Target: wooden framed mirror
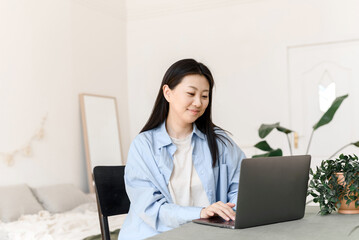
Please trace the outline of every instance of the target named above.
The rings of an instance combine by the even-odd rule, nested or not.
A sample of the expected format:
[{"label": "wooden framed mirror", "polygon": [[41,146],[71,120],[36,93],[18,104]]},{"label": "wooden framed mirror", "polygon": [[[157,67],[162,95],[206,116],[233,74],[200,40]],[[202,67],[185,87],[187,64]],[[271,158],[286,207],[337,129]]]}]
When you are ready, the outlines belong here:
[{"label": "wooden framed mirror", "polygon": [[86,156],[89,190],[92,194],[94,192],[93,173],[93,169],[95,166],[114,165],[123,165],[120,138],[117,104],[115,97],[97,95],[84,93],[79,95],[80,100],[81,116],[82,120],[83,136]]}]

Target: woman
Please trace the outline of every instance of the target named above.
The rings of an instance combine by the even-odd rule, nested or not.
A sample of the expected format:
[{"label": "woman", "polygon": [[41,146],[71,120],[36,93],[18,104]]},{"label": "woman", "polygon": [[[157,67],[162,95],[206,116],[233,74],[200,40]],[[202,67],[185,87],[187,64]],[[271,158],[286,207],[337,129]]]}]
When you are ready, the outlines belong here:
[{"label": "woman", "polygon": [[213,124],[211,119],[212,91],[214,83],[212,75],[208,68],[203,64],[191,59],[184,59],[173,64],[165,73],[151,116],[139,135],[135,138],[130,147],[125,173],[126,188],[131,204],[129,212],[120,232],[119,239],[143,239],[171,229],[197,218],[207,218],[218,215],[227,220],[235,219],[235,205],[237,198],[240,164],[245,155],[222,129]]}]

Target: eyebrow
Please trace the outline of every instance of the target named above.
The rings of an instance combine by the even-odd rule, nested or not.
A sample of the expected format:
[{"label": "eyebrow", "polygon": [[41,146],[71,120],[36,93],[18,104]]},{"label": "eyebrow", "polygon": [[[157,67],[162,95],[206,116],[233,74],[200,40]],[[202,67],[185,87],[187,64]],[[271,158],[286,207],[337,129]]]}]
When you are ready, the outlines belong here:
[{"label": "eyebrow", "polygon": [[[187,86],[195,90],[198,90],[196,87],[192,86]],[[209,90],[203,90],[203,92],[209,92]]]}]

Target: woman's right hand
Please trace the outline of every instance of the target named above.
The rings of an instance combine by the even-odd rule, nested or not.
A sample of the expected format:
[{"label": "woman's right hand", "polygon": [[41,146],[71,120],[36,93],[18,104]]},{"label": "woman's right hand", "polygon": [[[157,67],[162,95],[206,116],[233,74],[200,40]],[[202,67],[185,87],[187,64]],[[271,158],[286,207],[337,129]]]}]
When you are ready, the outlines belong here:
[{"label": "woman's right hand", "polygon": [[202,209],[200,215],[201,218],[209,218],[214,216],[217,215],[221,217],[227,221],[231,220],[229,219],[235,220],[235,213],[232,208],[236,205],[232,203],[224,203],[220,201],[217,202],[207,207]]}]

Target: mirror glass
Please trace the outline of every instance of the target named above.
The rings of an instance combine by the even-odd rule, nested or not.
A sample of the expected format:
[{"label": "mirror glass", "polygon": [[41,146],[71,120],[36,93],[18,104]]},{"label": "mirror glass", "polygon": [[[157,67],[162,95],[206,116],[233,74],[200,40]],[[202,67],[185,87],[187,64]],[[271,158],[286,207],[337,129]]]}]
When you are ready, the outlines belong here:
[{"label": "mirror glass", "polygon": [[115,97],[86,94],[80,94],[80,99],[82,122],[86,155],[88,176],[90,192],[94,192],[92,173],[94,167],[101,165],[122,165],[122,159],[120,139],[117,106],[116,99]]}]

